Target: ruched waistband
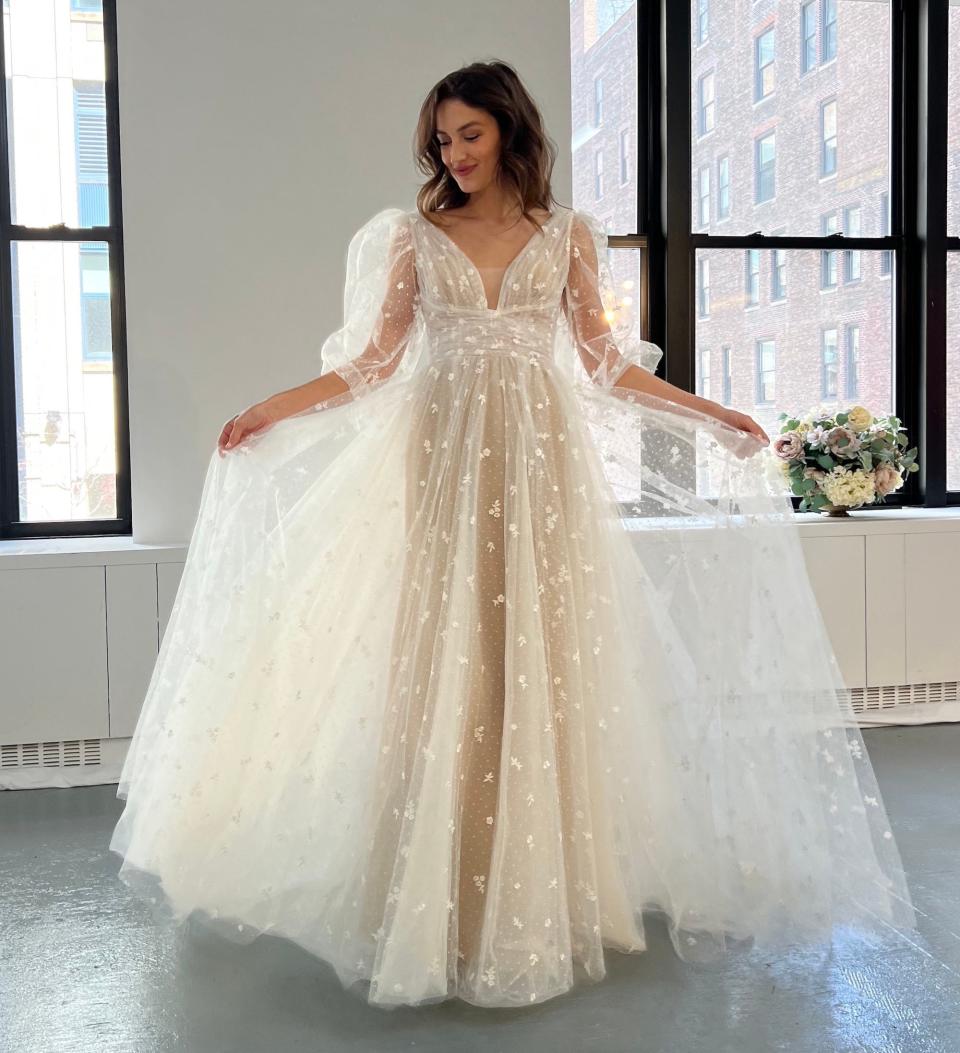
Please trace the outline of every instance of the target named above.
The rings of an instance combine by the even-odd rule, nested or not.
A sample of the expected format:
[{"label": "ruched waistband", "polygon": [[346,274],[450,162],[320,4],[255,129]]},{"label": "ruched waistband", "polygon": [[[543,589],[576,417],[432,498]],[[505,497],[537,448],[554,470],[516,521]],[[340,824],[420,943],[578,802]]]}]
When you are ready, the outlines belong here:
[{"label": "ruched waistband", "polygon": [[555,311],[529,308],[508,313],[455,310],[433,310],[427,319],[427,334],[431,358],[435,359],[456,356],[502,356],[529,359],[552,359],[558,317]]}]

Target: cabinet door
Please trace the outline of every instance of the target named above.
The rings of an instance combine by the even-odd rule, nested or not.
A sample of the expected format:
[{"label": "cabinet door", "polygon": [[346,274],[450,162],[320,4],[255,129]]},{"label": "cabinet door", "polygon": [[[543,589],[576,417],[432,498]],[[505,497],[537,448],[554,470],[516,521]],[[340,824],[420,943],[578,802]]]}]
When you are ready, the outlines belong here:
[{"label": "cabinet door", "polygon": [[846,686],[852,688],[866,686],[865,569],[864,536],[820,538],[803,537],[801,542],[811,583]]},{"label": "cabinet door", "polygon": [[156,563],[111,565],[106,567],[107,597],[107,627],[109,664],[109,724],[111,737],[127,737],[132,735],[157,657],[158,625]]},{"label": "cabinet door", "polygon": [[960,588],[960,535],[956,532],[905,535],[905,607],[904,614],[907,660],[906,676],[909,683],[946,682],[960,680],[960,660],[957,643],[960,632],[957,595]]},{"label": "cabinet door", "polygon": [[182,575],[186,563],[159,563],[157,567],[158,597],[159,624],[158,647],[166,628]]},{"label": "cabinet door", "polygon": [[3,643],[3,668],[0,692],[0,741],[7,743],[28,743],[109,736],[105,568],[98,566],[11,569],[0,571],[0,639]]}]

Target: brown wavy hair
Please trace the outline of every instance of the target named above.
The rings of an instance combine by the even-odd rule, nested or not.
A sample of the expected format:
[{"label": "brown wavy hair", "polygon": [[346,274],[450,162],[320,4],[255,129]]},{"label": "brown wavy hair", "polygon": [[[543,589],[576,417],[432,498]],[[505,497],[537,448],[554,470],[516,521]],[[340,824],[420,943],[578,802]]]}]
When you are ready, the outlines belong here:
[{"label": "brown wavy hair", "polygon": [[557,154],[556,143],[546,134],[540,111],[514,68],[503,60],[470,63],[446,75],[430,90],[421,107],[414,137],[414,156],[417,166],[428,178],[417,193],[417,208],[422,215],[460,206],[469,200],[442,161],[440,146],[436,139],[436,111],[440,103],[449,99],[457,99],[469,106],[486,111],[496,120],[500,131],[501,149],[498,165],[498,176],[507,194],[514,193],[526,217],[540,229],[540,224],[530,213],[531,208],[540,208],[552,214],[557,203],[551,188],[551,175]]}]

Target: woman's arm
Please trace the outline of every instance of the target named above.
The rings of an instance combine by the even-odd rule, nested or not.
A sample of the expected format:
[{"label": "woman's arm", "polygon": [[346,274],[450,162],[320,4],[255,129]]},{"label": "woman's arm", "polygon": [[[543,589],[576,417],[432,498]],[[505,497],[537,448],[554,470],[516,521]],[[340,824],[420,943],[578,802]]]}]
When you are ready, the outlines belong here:
[{"label": "woman's arm", "polygon": [[616,383],[616,388],[623,388],[651,394],[713,417],[722,422],[738,429],[752,434],[765,443],[769,443],[769,437],[762,427],[751,416],[711,400],[696,395],[666,381],[645,369],[631,364],[627,368]]},{"label": "woman's arm", "polygon": [[[247,435],[262,431],[279,421],[308,411],[342,403],[345,396],[357,397],[361,388],[386,379],[396,370],[410,339],[418,307],[419,297],[412,235],[408,223],[401,222],[393,228],[388,248],[381,248],[378,243],[380,223],[392,221],[395,210],[385,210],[368,223],[355,238],[348,256],[348,288],[356,298],[347,305],[344,327],[328,337],[323,357],[340,364],[301,385],[276,393],[244,410],[225,424],[218,440],[219,452],[235,447]],[[386,270],[385,291],[371,322],[364,306],[369,284],[357,278],[357,274],[374,276],[380,265]],[[358,345],[365,335],[367,344],[360,354],[344,361],[344,351]]]},{"label": "woman's arm", "polygon": [[747,415],[685,390],[658,377],[650,370],[629,361],[621,351],[620,340],[631,347],[634,358],[641,358],[644,346],[651,351],[656,350],[626,331],[620,336],[612,330],[603,301],[603,288],[612,280],[608,272],[601,272],[596,243],[603,235],[598,225],[596,231],[579,215],[574,217],[571,229],[571,252],[569,273],[562,301],[584,368],[593,381],[607,388],[633,390],[684,406],[754,435],[766,443],[770,440],[760,425]]}]

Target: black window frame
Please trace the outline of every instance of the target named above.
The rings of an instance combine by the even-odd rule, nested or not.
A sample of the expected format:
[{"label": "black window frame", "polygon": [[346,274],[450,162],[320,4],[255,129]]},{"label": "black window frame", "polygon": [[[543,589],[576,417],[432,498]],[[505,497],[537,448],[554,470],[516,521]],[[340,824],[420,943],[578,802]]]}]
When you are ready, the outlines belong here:
[{"label": "black window frame", "polygon": [[[866,234],[854,239],[835,234],[836,248],[864,250],[864,268],[879,266],[874,260],[890,259],[894,403],[890,411],[901,420],[918,452],[919,472],[909,473],[902,488],[886,498],[885,507],[942,507],[960,504],[960,491],[947,491],[946,322],[946,252],[960,252],[960,237],[947,237],[947,136],[948,0],[926,0],[917,6],[906,0],[891,0],[890,232],[876,235],[867,200],[863,215]],[[647,71],[644,80],[648,176],[640,212],[649,246],[649,338],[665,350],[657,373],[684,390],[693,391],[697,258],[707,250],[754,247],[822,251],[827,240],[817,235],[772,235],[762,230],[762,210],[757,213],[757,232],[739,235],[695,231],[691,225],[691,106],[693,94],[690,5],[655,0],[637,8],[643,23],[639,69]],[[718,97],[724,86],[715,85]]]},{"label": "black window frame", "polygon": [[[61,223],[43,227],[12,223],[9,116],[11,81],[4,71],[4,99],[0,101],[0,540],[132,535],[132,517],[128,363],[126,326],[118,84],[117,21],[116,0],[103,0],[104,98],[106,128],[108,224],[74,228]],[[111,358],[114,385],[115,517],[66,520],[20,520],[20,441],[17,433],[15,339],[15,313],[12,254],[16,243],[105,243],[109,259]],[[0,18],[0,54],[8,53],[4,21]]]}]

